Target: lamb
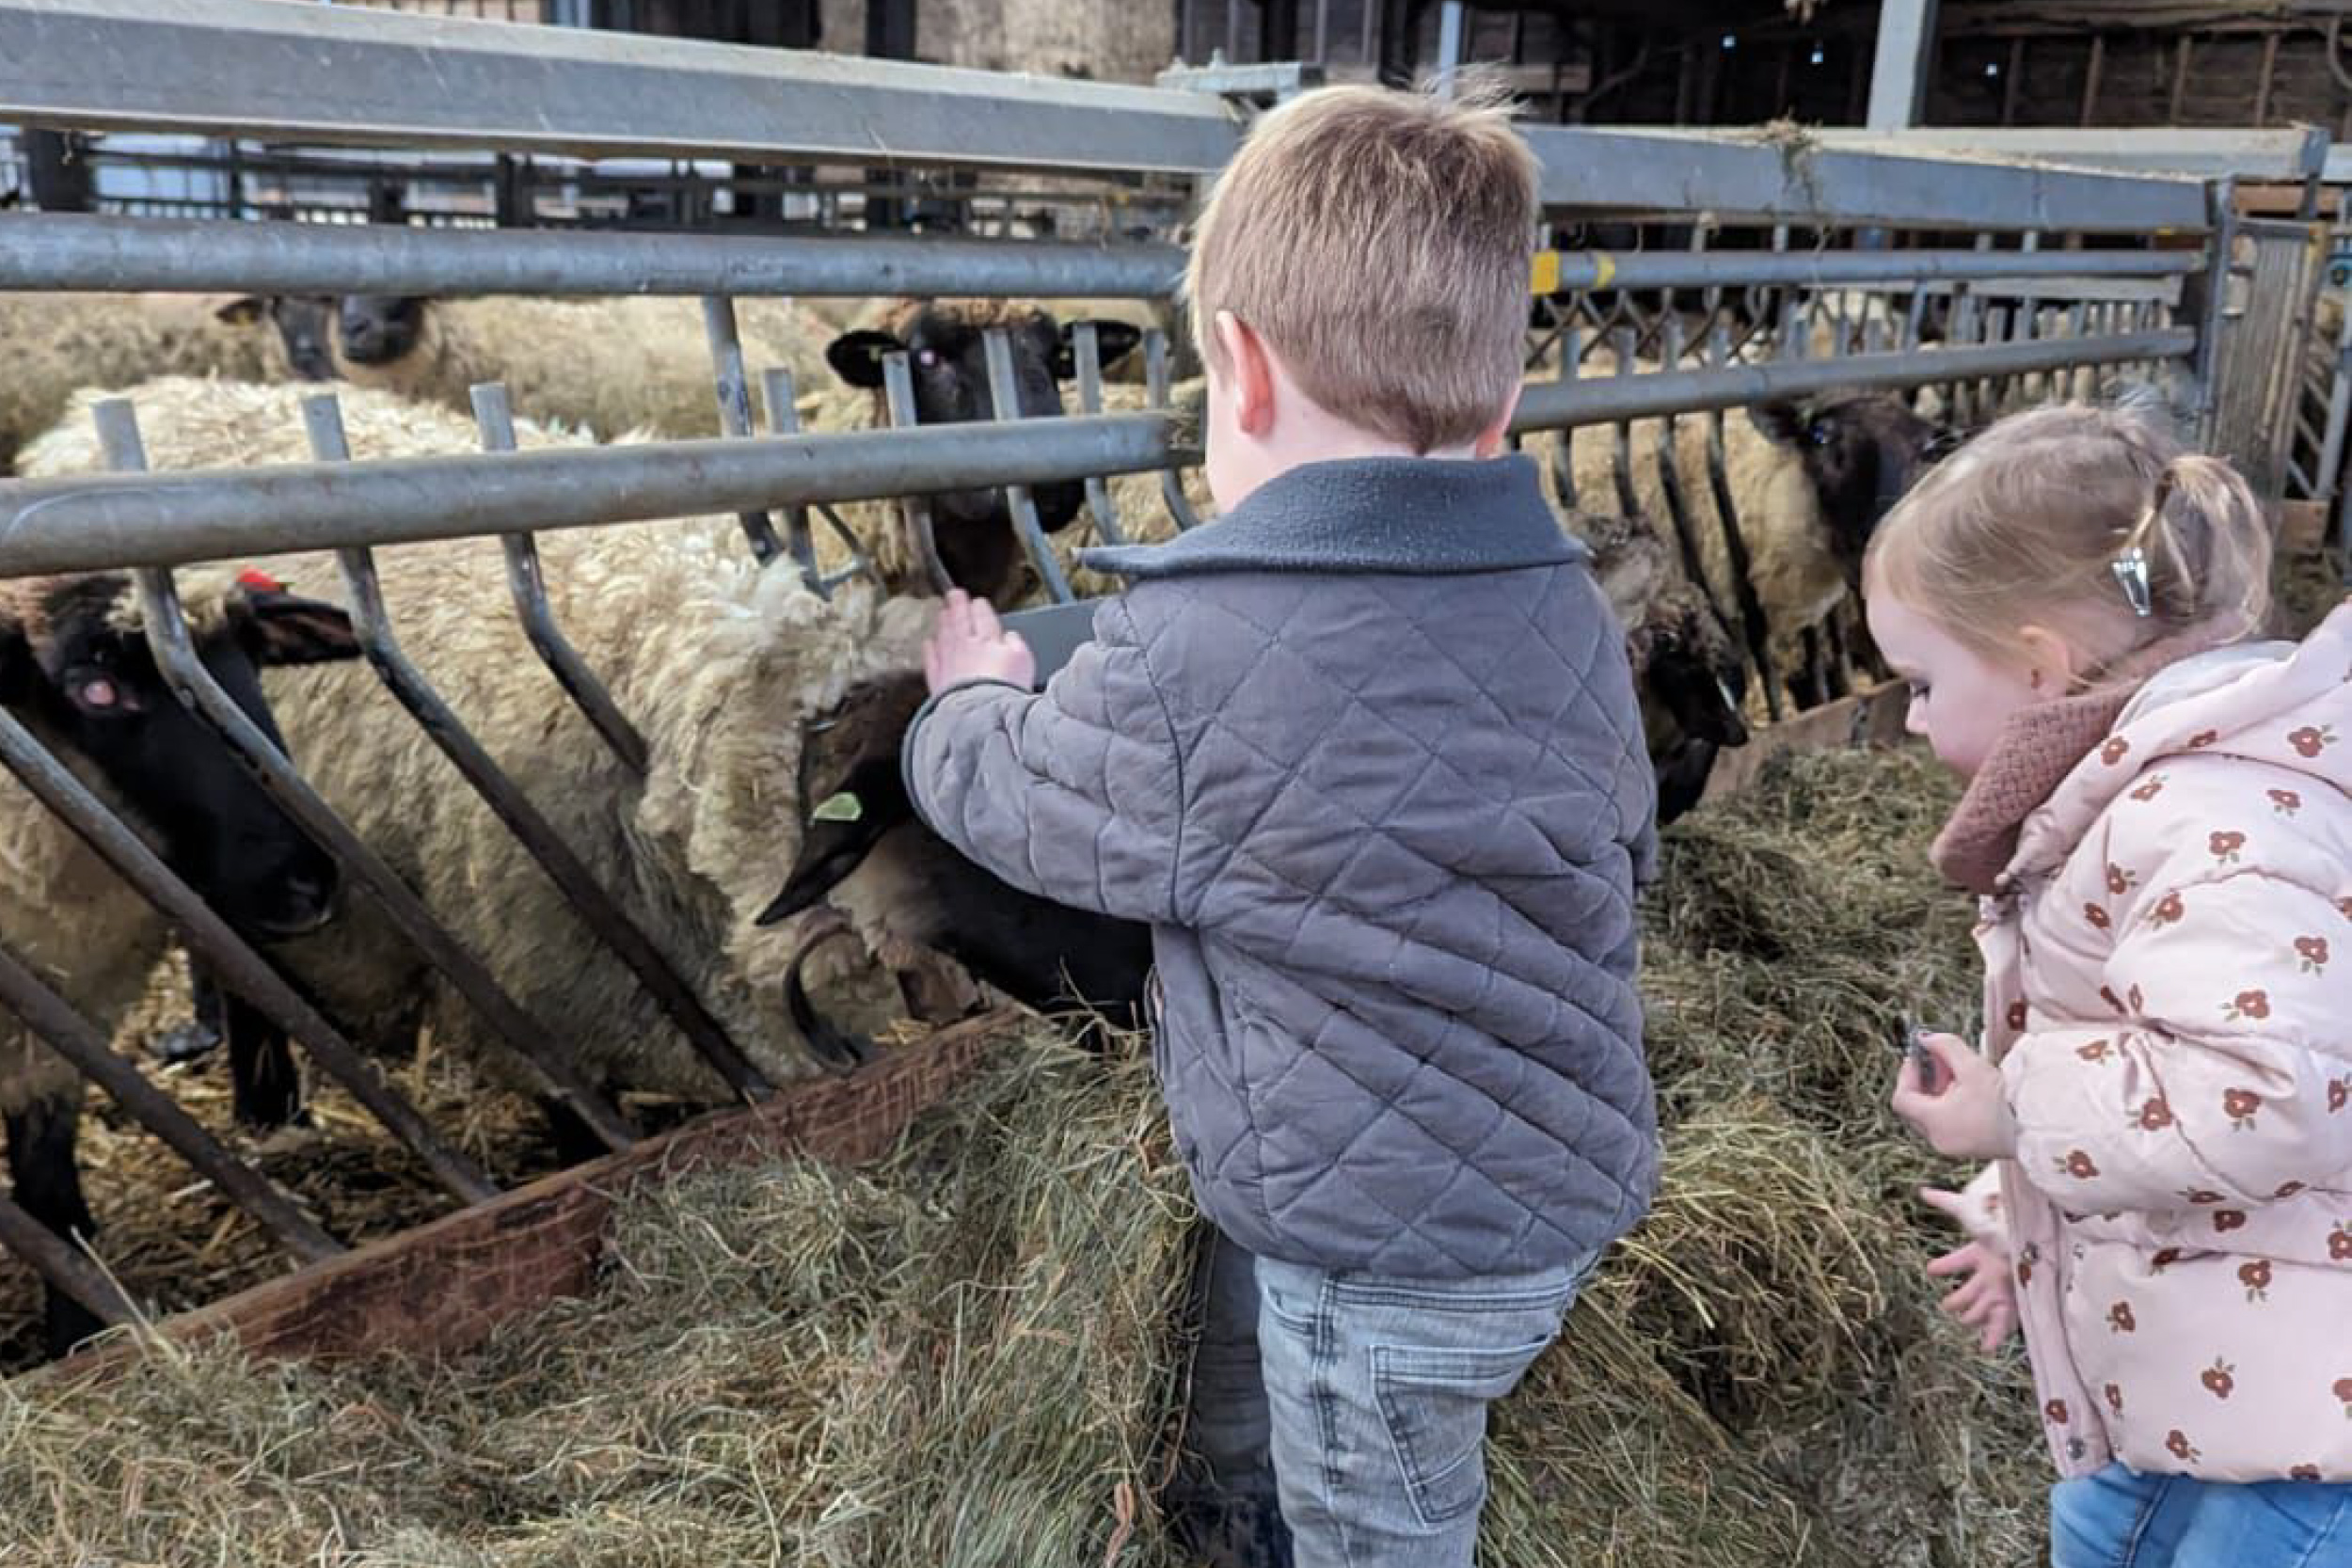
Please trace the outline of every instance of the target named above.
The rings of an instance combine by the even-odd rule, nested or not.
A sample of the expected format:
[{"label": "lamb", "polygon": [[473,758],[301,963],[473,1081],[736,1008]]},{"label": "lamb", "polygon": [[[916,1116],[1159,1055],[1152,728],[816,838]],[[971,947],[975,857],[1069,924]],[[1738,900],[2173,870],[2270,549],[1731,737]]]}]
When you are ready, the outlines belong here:
[{"label": "lamb", "polygon": [[[521,297],[428,299],[406,296],[351,295],[340,300],[331,345],[334,374],[343,381],[467,410],[474,383],[501,380],[519,416],[611,438],[634,427],[685,439],[721,435],[714,375],[700,303],[694,298],[635,296],[596,299]],[[786,368],[803,391],[822,383],[827,327],[787,299],[745,298],[737,304],[739,332],[755,390],[762,369]]]},{"label": "lamb", "polygon": [[[175,699],[147,650],[131,579],[112,573],[0,584],[0,701],[54,754],[146,837],[167,864],[249,940],[294,937],[316,928],[332,911],[338,870],[244,773],[219,740]],[[14,778],[0,772],[0,925],[10,953],[106,1036],[139,999],[169,937],[166,920]],[[200,659],[262,732],[280,741],[257,669],[357,657],[358,649],[342,610],[291,594],[263,578],[214,572],[182,573],[180,595]],[[85,1084],[76,1070],[18,1021],[0,1015],[0,1103],[16,1200],[59,1235],[94,1232],[73,1157]],[[53,1290],[47,1300],[47,1348],[57,1355],[99,1326],[83,1308]]]},{"label": "lamb", "polygon": [[72,391],[83,387],[119,388],[161,374],[209,375],[242,381],[275,381],[295,376],[317,380],[331,372],[324,350],[324,309],[316,301],[125,293],[0,293],[0,351],[8,368],[0,377],[0,474],[8,471],[22,444],[57,421]]},{"label": "lamb", "polygon": [[[845,590],[828,606],[787,565],[756,567],[732,516],[551,532],[539,542],[552,610],[649,744],[644,779],[633,778],[538,666],[511,610],[498,542],[484,538],[386,549],[377,562],[382,592],[404,648],[509,775],[660,948],[759,1069],[773,1080],[809,1071],[808,1053],[787,1010],[783,984],[799,932],[758,930],[752,923],[796,859],[806,731],[820,729],[870,674],[911,666],[925,619],[920,606]],[[705,1104],[724,1101],[728,1091],[619,962],[593,939],[534,863],[367,673],[322,667],[286,682],[274,705],[311,784],[528,1012],[576,1051],[576,1066],[591,1083]],[[369,906],[319,935],[280,944],[276,956],[364,1049],[398,1053],[423,1022],[442,1050],[527,1082],[489,1032]],[[300,388],[226,388],[166,379],[135,391],[151,464],[161,468],[301,460]],[[342,397],[351,449],[360,460],[469,450],[472,423],[437,406],[357,388]],[[88,472],[97,456],[77,420],[27,449],[31,472]],[[328,558],[278,557],[270,569],[306,586],[340,581]],[[523,422],[516,436],[526,449],[581,439]]]}]

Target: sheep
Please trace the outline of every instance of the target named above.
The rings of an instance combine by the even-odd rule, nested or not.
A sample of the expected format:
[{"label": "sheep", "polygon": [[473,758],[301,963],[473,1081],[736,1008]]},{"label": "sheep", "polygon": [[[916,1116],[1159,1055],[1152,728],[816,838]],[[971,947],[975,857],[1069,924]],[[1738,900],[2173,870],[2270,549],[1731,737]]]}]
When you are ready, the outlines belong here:
[{"label": "sheep", "polygon": [[[811,1069],[782,993],[795,932],[761,932],[752,923],[797,853],[804,727],[820,724],[873,673],[912,666],[926,617],[920,606],[846,589],[828,606],[788,566],[756,567],[731,516],[550,532],[539,542],[551,608],[647,741],[651,761],[643,782],[632,777],[539,668],[511,610],[498,541],[474,539],[386,549],[376,567],[393,626],[409,657],[767,1076],[785,1078]],[[320,668],[285,682],[273,705],[315,788],[534,1018],[569,1047],[589,1082],[707,1105],[728,1092],[620,963],[594,940],[530,857],[365,672]],[[440,1049],[514,1081],[530,1082],[480,1022],[366,904],[321,935],[280,944],[276,957],[367,1050],[396,1054],[423,1022]],[[302,458],[300,388],[226,388],[166,379],[135,390],[150,458],[157,469]],[[437,406],[357,388],[342,397],[351,451],[360,460],[467,450],[475,441],[471,422]],[[27,450],[28,467],[42,474],[89,471],[97,455],[79,423],[71,422]],[[270,569],[306,585],[340,580],[328,558],[274,558]],[[581,440],[522,421],[516,438],[525,449]]]},{"label": "sheep", "polygon": [[[846,331],[828,343],[825,356],[838,381],[802,402],[804,427],[814,431],[849,431],[887,425],[882,357],[892,352],[906,352],[919,426],[992,418],[983,333],[990,328],[1004,329],[1012,356],[1022,417],[1050,416],[1066,412],[1057,383],[1075,372],[1070,329],[1032,304],[1019,301],[901,300],[869,326]],[[1002,490],[977,488],[934,494],[928,501],[940,558],[953,582],[983,596],[1003,599],[1025,570]],[[887,587],[894,592],[930,592],[895,502],[877,500],[837,509],[870,551]],[[1084,506],[1084,486],[1073,481],[1035,486],[1032,495],[1042,529],[1052,533],[1068,527]],[[1098,349],[1105,364],[1131,351],[1139,334],[1117,322],[1097,322]],[[847,550],[828,530],[817,531],[820,562],[830,571],[848,565]]]},{"label": "sheep", "polygon": [[317,302],[295,299],[119,293],[0,293],[0,355],[8,365],[0,379],[0,474],[8,471],[22,444],[56,421],[74,389],[86,387],[119,388],[160,374],[214,375],[245,382],[323,377],[329,372],[323,346],[324,310]]},{"label": "sheep", "polygon": [[[167,865],[250,941],[293,937],[315,929],[333,909],[338,871],[241,769],[223,744],[176,700],[147,650],[131,579],[114,573],[0,583],[0,704],[151,843]],[[166,919],[11,775],[0,774],[0,926],[12,954],[106,1037],[138,1000],[169,938]],[[255,723],[282,746],[257,668],[354,658],[358,652],[342,610],[288,593],[263,578],[212,571],[182,574],[179,594],[201,661]],[[16,1201],[60,1236],[96,1229],[81,1191],[73,1149],[85,1086],[79,1073],[20,1021],[0,1018],[0,1104]],[[98,1326],[83,1308],[52,1289],[46,1306],[48,1350],[58,1355]]]},{"label": "sheep", "polygon": [[[1771,675],[1788,678],[1804,702],[1817,702],[1835,692],[1834,672],[1824,672],[1822,631],[1858,580],[1861,557],[1877,521],[1915,478],[1937,434],[1934,427],[1887,393],[1832,393],[1815,399],[1757,404],[1745,420],[1726,420],[1724,471],[1749,559],[1748,576],[1772,635],[1763,660]],[[1707,462],[1707,420],[1690,417],[1677,422],[1673,461],[1710,598],[1728,611],[1740,602]],[[1578,502],[1591,507],[1618,503],[1611,433],[1599,429],[1570,444],[1566,432],[1533,432],[1522,446],[1539,458],[1554,504],[1561,504],[1564,447]],[[1661,420],[1634,420],[1633,502],[1642,515],[1661,521],[1672,516],[1660,470]]]},{"label": "sheep", "polygon": [[[610,438],[634,427],[685,439],[721,435],[713,369],[700,302],[691,298],[639,296],[595,299],[523,297],[427,299],[411,296],[349,295],[339,301],[331,347],[334,374],[350,383],[468,410],[470,388],[481,381],[501,381],[518,415]],[[754,384],[764,368],[786,368],[803,390],[825,376],[821,349],[829,329],[787,299],[746,298],[737,303],[739,333]]]}]

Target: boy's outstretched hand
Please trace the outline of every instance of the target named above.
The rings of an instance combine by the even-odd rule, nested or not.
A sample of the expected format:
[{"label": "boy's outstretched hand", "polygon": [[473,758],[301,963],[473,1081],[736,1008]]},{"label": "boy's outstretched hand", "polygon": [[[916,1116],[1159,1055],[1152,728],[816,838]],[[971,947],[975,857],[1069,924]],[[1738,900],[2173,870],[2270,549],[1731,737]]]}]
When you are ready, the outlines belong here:
[{"label": "boy's outstretched hand", "polygon": [[1032,651],[1020,635],[1004,629],[987,599],[972,597],[961,590],[949,590],[924,652],[928,690],[934,695],[955,684],[976,680],[1001,680],[1029,690],[1035,686],[1036,660]]}]

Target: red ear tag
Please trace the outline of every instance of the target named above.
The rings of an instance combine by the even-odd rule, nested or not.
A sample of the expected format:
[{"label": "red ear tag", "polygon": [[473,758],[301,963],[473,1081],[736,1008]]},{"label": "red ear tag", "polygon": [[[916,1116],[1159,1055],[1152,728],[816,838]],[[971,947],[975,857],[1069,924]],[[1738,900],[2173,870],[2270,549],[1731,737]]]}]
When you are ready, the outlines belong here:
[{"label": "red ear tag", "polygon": [[242,586],[262,591],[282,593],[286,591],[281,582],[257,568],[248,567],[239,572],[236,580]]}]

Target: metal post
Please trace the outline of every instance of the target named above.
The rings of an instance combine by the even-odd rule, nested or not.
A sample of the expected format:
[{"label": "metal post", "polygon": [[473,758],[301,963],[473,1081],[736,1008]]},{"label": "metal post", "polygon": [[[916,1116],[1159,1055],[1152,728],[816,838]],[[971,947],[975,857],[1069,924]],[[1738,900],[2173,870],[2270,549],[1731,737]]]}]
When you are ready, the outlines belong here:
[{"label": "metal post", "polygon": [[[1147,384],[1147,400],[1154,410],[1168,410],[1172,393],[1168,336],[1157,327],[1147,329],[1143,340]],[[1163,500],[1179,532],[1197,527],[1200,521],[1184,492],[1182,475],[1172,464],[1160,468],[1160,483]]]},{"label": "metal post", "polygon": [[[648,765],[648,746],[557,626],[548,601],[535,542],[528,531],[507,533],[501,538],[514,602],[532,645],[569,698],[633,775],[643,778]],[[504,388],[497,383],[482,383],[469,389],[485,452],[514,452],[516,440]]]},{"label": "metal post", "polygon": [[1881,0],[1878,29],[1866,123],[1872,130],[1897,130],[1919,123],[1923,114],[1935,44],[1937,0]]},{"label": "metal post", "polygon": [[[1041,525],[1029,487],[1016,483],[1005,487],[1007,505],[1017,534],[1052,601],[1064,604],[1073,596]],[[1019,395],[1009,340],[1002,328],[991,327],[982,336],[994,419],[1001,421],[1020,419]]]},{"label": "metal post", "polygon": [[[1081,413],[1093,415],[1102,413],[1102,382],[1098,333],[1094,323],[1088,321],[1074,324],[1072,334]],[[1089,505],[1100,542],[1115,547],[1127,543],[1117,518],[1115,506],[1107,482],[1100,476],[1089,475],[1084,483]]]},{"label": "metal post", "polygon": [[[910,552],[938,594],[943,595],[955,586],[939,554],[929,501],[923,495],[908,493],[899,499],[898,510]],[[914,429],[918,421],[907,356],[902,349],[882,356],[885,407],[891,429]]]},{"label": "metal post", "polygon": [[[702,302],[707,341],[714,364],[717,398],[722,433],[728,437],[742,437],[753,434],[746,372],[733,300],[724,294],[709,294]],[[739,519],[756,561],[764,564],[775,559],[783,547],[766,513],[755,509],[739,513]]]},{"label": "metal post", "polygon": [[[792,506],[786,509],[790,551],[806,582],[822,597],[830,598],[833,587],[860,575],[880,589],[886,586],[858,536],[828,503],[818,502],[814,505],[851,557],[852,566],[830,577],[822,575],[816,559],[805,507]],[[770,367],[761,372],[770,436],[791,436],[800,430],[791,373],[782,367]]]},{"label": "metal post", "polygon": [[1437,97],[1450,99],[1454,93],[1456,81],[1463,62],[1466,38],[1464,0],[1441,0],[1435,89]]},{"label": "metal post", "polygon": [[[1769,626],[1752,574],[1752,566],[1727,471],[1724,411],[1719,409],[1708,413],[1706,457],[1708,482],[1722,531],[1739,614],[1738,623],[1765,697],[1768,720],[1778,722],[1784,712],[1783,698],[1769,657]],[[1718,323],[1709,334],[1708,367],[1719,372],[1729,365],[1731,349],[1728,327]]]}]

